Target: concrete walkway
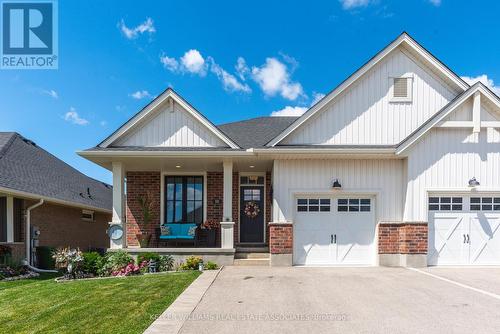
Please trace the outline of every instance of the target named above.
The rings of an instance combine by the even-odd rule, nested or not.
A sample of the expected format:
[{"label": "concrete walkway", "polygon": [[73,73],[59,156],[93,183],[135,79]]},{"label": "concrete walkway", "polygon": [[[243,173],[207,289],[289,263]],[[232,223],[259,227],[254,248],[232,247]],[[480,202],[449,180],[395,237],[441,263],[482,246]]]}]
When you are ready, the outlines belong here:
[{"label": "concrete walkway", "polygon": [[204,271],[179,297],[153,322],[143,334],[174,334],[178,333],[185,321],[191,314],[201,300],[207,290],[215,280],[220,271],[218,270],[214,270],[210,271]]},{"label": "concrete walkway", "polygon": [[[433,270],[434,275],[442,274],[460,281],[460,285],[419,272],[401,268],[309,268],[225,267],[210,287],[194,311],[180,329],[180,333],[381,333],[500,333],[500,300],[464,287],[468,284],[479,284],[481,289],[500,286],[500,276],[497,269],[488,268]],[[486,277],[483,285],[480,277]]]}]

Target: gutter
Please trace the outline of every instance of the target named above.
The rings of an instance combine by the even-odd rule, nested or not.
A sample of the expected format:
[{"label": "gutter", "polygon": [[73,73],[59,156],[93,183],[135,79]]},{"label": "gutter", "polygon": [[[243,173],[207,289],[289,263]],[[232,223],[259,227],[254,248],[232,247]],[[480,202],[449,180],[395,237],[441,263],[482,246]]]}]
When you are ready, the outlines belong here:
[{"label": "gutter", "polygon": [[254,155],[247,151],[238,150],[230,151],[232,150],[222,151],[212,151],[208,152],[204,151],[123,151],[117,150],[119,151],[102,150],[104,151],[77,151],[76,153],[81,156],[86,158],[99,157],[127,157],[125,158],[134,157],[193,157],[197,158],[204,157],[223,157],[232,156],[230,157],[239,156],[250,156]]},{"label": "gutter", "polygon": [[40,199],[39,202],[31,206],[26,209],[26,223],[25,232],[26,254],[26,261],[29,266],[30,266],[32,262],[31,259],[31,232],[30,228],[31,222],[30,223],[31,215],[31,210],[32,210],[44,204],[44,199]]},{"label": "gutter", "polygon": [[395,154],[396,150],[396,147],[384,148],[362,148],[364,147],[356,148],[319,148],[315,147],[313,148],[275,148],[255,149],[251,151],[259,155],[274,154],[339,154]]}]

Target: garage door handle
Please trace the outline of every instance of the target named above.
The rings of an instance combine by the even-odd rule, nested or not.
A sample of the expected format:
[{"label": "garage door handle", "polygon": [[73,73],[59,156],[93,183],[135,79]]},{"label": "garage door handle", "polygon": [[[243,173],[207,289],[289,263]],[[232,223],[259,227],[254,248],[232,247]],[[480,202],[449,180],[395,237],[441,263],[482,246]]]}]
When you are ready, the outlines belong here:
[{"label": "garage door handle", "polygon": [[464,239],[463,243],[466,243],[467,241],[466,235],[464,233],[463,236]]},{"label": "garage door handle", "polygon": [[334,242],[336,245],[337,241],[337,237],[335,233],[334,238]]},{"label": "garage door handle", "polygon": [[331,244],[333,244],[333,233],[331,236]]},{"label": "garage door handle", "polygon": [[470,236],[471,235],[467,234],[467,243],[470,244]]}]

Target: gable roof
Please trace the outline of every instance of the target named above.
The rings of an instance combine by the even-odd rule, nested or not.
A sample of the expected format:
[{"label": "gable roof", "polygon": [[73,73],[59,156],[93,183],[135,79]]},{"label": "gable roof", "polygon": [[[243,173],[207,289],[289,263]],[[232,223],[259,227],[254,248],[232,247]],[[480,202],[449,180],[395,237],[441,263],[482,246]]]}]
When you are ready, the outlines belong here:
[{"label": "gable roof", "polygon": [[126,134],[150,114],[156,110],[159,105],[171,98],[185,110],[193,116],[212,132],[216,136],[224,142],[230,147],[236,149],[240,147],[222,132],[210,121],[190,104],[179,95],[171,88],[169,87],[141,110],[98,145],[105,148],[112,145],[118,138],[120,138]]},{"label": "gable roof", "polygon": [[400,36],[379,52],[360,68],[314,105],[281,133],[266,144],[271,147],[275,146],[309,119],[348,88],[383,59],[392,51],[403,44],[421,56],[437,71],[442,74],[455,84],[457,88],[463,91],[471,87],[462,79],[444,64],[435,57],[408,34],[404,31]]},{"label": "gable roof", "polygon": [[272,116],[267,117],[261,117],[240,121],[220,125],[216,126],[231,138],[242,148],[255,148],[264,147],[266,143],[279,134],[295,121],[299,117],[285,116],[278,117]]},{"label": "gable roof", "polygon": [[435,126],[447,116],[468,100],[472,96],[477,92],[479,92],[491,102],[500,108],[500,98],[481,82],[477,82],[467,90],[460,94],[432,117],[429,119],[399,144],[396,150],[396,155],[400,155],[404,152],[426,134]]},{"label": "gable roof", "polygon": [[64,204],[73,205],[84,208],[89,208],[109,212],[112,208],[112,186],[88,177],[38,146],[31,141],[14,132],[0,132],[0,191],[11,192],[15,194],[45,198],[50,201]]}]

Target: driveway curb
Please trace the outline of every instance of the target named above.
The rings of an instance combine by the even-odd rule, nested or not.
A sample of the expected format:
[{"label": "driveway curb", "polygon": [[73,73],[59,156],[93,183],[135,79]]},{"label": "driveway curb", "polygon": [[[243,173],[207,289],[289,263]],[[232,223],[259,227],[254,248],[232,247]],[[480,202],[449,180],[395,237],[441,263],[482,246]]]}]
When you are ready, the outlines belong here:
[{"label": "driveway curb", "polygon": [[203,297],[208,289],[217,277],[223,268],[218,269],[220,270],[208,271],[204,271],[179,297],[153,322],[144,332],[144,334],[177,334]]}]

